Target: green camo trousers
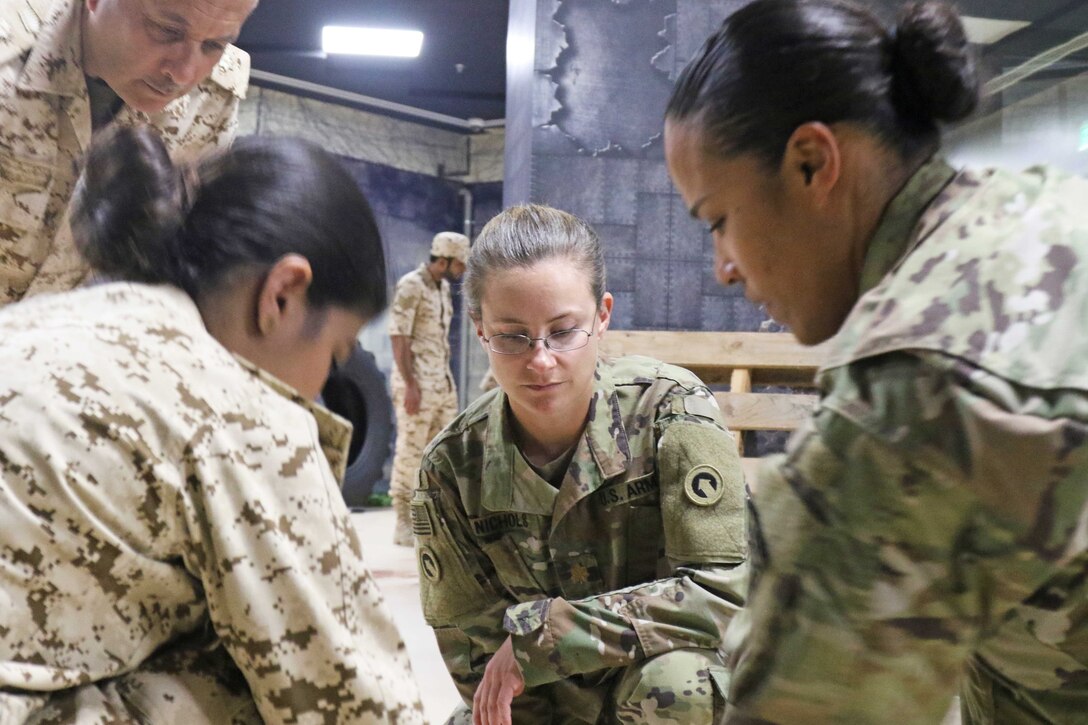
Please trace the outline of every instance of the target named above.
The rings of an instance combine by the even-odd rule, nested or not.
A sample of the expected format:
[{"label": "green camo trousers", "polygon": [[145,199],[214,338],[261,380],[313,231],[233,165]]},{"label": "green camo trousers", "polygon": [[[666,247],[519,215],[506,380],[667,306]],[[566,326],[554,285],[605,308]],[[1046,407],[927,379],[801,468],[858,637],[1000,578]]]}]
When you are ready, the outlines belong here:
[{"label": "green camo trousers", "polygon": [[[578,722],[598,724],[635,723],[642,725],[706,725],[717,722],[723,716],[728,686],[728,673],[716,652],[704,649],[682,649],[666,653],[615,671],[615,684],[608,688],[597,718],[593,720],[575,720],[571,713],[559,712],[560,708],[544,704],[547,699],[534,697],[532,692],[528,693],[530,701],[521,706],[516,698],[514,721],[517,725],[569,724]],[[471,709],[462,704],[451,715],[446,725],[472,725]]]}]

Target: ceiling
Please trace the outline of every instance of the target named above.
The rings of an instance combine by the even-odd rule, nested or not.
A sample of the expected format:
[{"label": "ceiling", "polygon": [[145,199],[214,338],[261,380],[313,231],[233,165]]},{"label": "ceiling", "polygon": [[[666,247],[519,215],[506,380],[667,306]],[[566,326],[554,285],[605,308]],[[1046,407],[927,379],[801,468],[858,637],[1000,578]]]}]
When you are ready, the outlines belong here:
[{"label": "ceiling", "polygon": [[[1004,35],[999,34],[993,41],[979,45],[981,74],[984,81],[992,81],[1047,51],[1067,43],[1088,31],[1088,3],[1083,0],[954,0],[953,4],[963,16],[994,21],[1019,21]],[[1033,85],[1046,80],[1057,81],[1088,71],[1088,54],[1084,49],[1088,42],[1079,42],[1078,48],[1057,62],[1047,64],[1032,76]],[[896,9],[904,4],[898,0],[868,0],[885,19],[894,19]]]},{"label": "ceiling", "polygon": [[[244,27],[238,45],[251,54],[255,83],[360,106],[372,105],[366,99],[379,99],[393,115],[412,115],[390,103],[422,110],[435,122],[475,119],[500,122],[505,115],[505,46],[509,0],[262,0]],[[1088,31],[1088,2],[1077,0],[958,0],[956,5],[964,15],[1001,20],[1025,21],[1029,23],[982,47],[984,77],[995,78],[1044,51],[1067,42]],[[425,36],[419,58],[324,57],[320,49],[321,28],[325,25],[360,25],[421,30]],[[1088,52],[1077,50],[1033,76],[1024,89],[1055,81],[1088,71]],[[885,18],[893,16],[900,0],[867,0]]]},{"label": "ceiling", "polygon": [[[487,121],[505,117],[505,45],[509,0],[262,0],[246,23],[237,44],[251,55],[255,84],[267,86],[280,86],[305,95],[323,95],[308,85],[309,91],[273,80],[269,76],[292,79],[463,120],[478,118]],[[419,58],[386,58],[355,56],[326,57],[321,51],[321,30],[324,25],[351,25],[418,30],[425,34]],[[339,100],[351,104],[351,95],[344,95]]]}]

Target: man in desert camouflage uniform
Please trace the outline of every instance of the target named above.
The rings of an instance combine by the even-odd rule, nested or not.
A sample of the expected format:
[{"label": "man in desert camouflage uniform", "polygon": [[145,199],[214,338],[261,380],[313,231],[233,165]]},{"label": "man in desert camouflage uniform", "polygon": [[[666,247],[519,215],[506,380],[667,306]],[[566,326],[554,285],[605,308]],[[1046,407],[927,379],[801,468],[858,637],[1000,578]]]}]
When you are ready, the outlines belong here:
[{"label": "man in desert camouflage uniform", "polygon": [[430,260],[398,280],[390,310],[390,329],[395,363],[391,383],[396,417],[397,433],[390,488],[396,515],[395,544],[412,546],[409,510],[412,493],[418,481],[420,460],[426,446],[458,413],[457,391],[450,368],[449,332],[453,312],[450,282],[459,280],[464,273],[469,244],[466,236],[453,232],[441,232],[433,237]]},{"label": "man in desert camouflage uniform", "polygon": [[422,713],[403,644],[362,557],[360,545],[339,491],[350,431],[344,422],[229,352],[207,332],[195,303],[177,287],[115,283],[23,301],[0,312],[0,584],[0,722],[159,723],[422,723]]},{"label": "man in desert camouflage uniform", "polygon": [[509,637],[524,679],[525,692],[512,701],[513,723],[708,723],[723,710],[729,678],[719,651],[722,632],[744,601],[746,583],[745,491],[735,444],[708,389],[688,371],[647,358],[629,357],[599,362],[587,426],[564,470],[536,472],[514,443],[506,394],[500,389],[480,397],[428,448],[412,506],[424,617],[434,629],[445,662],[466,703],[451,718],[451,723],[471,723],[470,704],[490,658]]},{"label": "man in desert camouflage uniform", "polygon": [[[176,160],[228,145],[235,133],[238,105],[248,85],[249,56],[230,44],[257,0],[232,0],[213,6],[204,0],[4,0],[0,14],[0,306],[40,292],[70,289],[86,277],[86,266],[75,249],[66,212],[92,132],[110,124],[149,123],[159,130]],[[189,37],[206,29],[213,37]],[[191,17],[195,27],[180,22]],[[93,68],[101,77],[88,76]]]},{"label": "man in desert camouflage uniform", "polygon": [[829,360],[818,376],[822,394],[817,414],[794,438],[785,457],[764,468],[757,494],[753,537],[753,596],[729,638],[746,636],[736,659],[732,714],[738,722],[938,722],[961,681],[962,715],[966,723],[1074,723],[1088,718],[1088,373],[1088,182],[1053,171],[957,173],[939,158],[924,165],[892,201],[868,247],[861,278],[861,296],[831,344]]}]

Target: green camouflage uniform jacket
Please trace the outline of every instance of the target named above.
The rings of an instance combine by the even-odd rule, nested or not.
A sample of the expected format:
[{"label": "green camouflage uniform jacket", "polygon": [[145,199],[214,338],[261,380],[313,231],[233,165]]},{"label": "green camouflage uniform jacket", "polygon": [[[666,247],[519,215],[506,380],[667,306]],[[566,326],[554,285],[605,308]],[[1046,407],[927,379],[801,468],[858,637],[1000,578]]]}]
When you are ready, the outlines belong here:
[{"label": "green camouflage uniform jacket", "polygon": [[[85,0],[5,0],[0,6],[0,306],[28,295],[73,288],[88,272],[72,241],[67,210],[92,133],[91,108],[83,67],[80,21]],[[238,105],[248,85],[249,56],[230,45],[210,75],[188,94],[169,103],[162,111],[151,116],[123,105],[112,122],[127,125],[147,122],[158,130],[174,159],[189,158],[229,144],[236,130]]]},{"label": "green camouflage uniform jacket", "polygon": [[[409,337],[415,378],[424,394],[424,405],[430,402],[427,398],[437,398],[436,392],[447,393],[456,389],[450,368],[450,352],[449,333],[453,310],[450,284],[445,278],[435,282],[425,263],[400,278],[396,284],[394,298],[390,307],[389,334]],[[404,383],[398,368],[393,365],[391,384],[394,390],[403,389]]]},{"label": "green camouflage uniform jacket", "polygon": [[726,636],[736,647],[729,722],[937,723],[960,684],[965,722],[1088,722],[1088,316],[1088,182],[1047,169],[959,174],[937,158],[921,168],[888,207],[867,252],[861,279],[862,295],[831,345],[829,360],[818,376],[822,397],[812,420],[794,436],[784,457],[764,467],[754,498],[752,550],[753,586],[749,607]]},{"label": "green camouflage uniform jacket", "polygon": [[[26,300],[0,312],[0,644],[0,722],[13,722],[50,704],[47,693],[97,682],[143,713],[140,722],[230,722],[227,713],[208,714],[225,689],[220,675],[191,688],[191,660],[171,670],[160,657],[166,645],[205,644],[214,629],[226,651],[210,671],[242,672],[241,692],[267,722],[422,722],[422,712],[403,645],[363,558],[358,539],[338,489],[351,429],[346,423],[228,352],[209,335],[191,298],[174,287],[115,283]],[[107,709],[118,704],[108,696],[78,722],[111,721]],[[199,702],[197,721],[177,698],[182,694]]]},{"label": "green camouflage uniform jacket", "polygon": [[438,436],[425,453],[413,509],[424,616],[434,629],[445,662],[466,703],[470,702],[490,655],[510,636],[528,688],[514,703],[514,722],[568,722],[570,713],[591,722],[601,710],[614,670],[679,647],[717,648],[728,621],[743,604],[747,582],[744,484],[735,445],[707,388],[689,371],[646,358],[632,356],[598,364],[596,387],[586,427],[558,490],[537,476],[512,442],[505,395],[498,389],[481,397]]}]

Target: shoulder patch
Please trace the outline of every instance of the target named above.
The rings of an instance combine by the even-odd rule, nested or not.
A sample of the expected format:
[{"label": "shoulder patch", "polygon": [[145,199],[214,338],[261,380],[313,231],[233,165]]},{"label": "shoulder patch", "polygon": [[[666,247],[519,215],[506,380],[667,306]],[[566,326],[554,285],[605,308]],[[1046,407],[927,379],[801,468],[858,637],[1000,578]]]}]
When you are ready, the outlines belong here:
[{"label": "shoulder patch", "polygon": [[714,466],[704,464],[696,466],[689,470],[684,479],[684,492],[689,501],[700,506],[711,506],[715,504],[722,498],[725,488],[725,482],[720,472]]},{"label": "shoulder patch", "polygon": [[426,546],[420,546],[418,554],[418,563],[420,572],[428,581],[437,582],[441,580],[442,576],[442,571],[440,562],[437,556],[431,548]]},{"label": "shoulder patch", "polygon": [[250,57],[246,52],[230,44],[210,74],[210,80],[241,99],[245,98],[249,82],[250,72]]},{"label": "shoulder patch", "polygon": [[421,537],[429,537],[434,535],[434,529],[427,510],[426,499],[417,501],[413,500],[410,505],[410,509],[413,535]]}]

